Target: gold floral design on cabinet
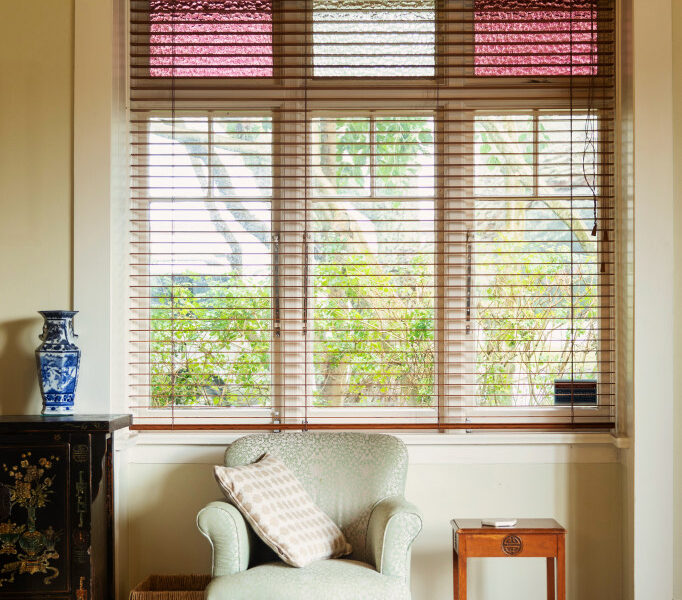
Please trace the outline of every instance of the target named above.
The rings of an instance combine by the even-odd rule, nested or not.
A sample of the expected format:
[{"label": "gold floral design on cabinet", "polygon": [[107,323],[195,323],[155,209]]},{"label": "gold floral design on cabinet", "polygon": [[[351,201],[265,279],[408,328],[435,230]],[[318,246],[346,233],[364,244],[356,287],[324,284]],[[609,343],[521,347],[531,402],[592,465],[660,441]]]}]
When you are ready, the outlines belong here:
[{"label": "gold floral design on cabinet", "polygon": [[[59,574],[59,570],[52,564],[60,556],[55,546],[61,534],[50,526],[40,530],[37,526],[37,513],[47,506],[53,493],[55,478],[52,472],[61,457],[53,455],[35,458],[30,451],[21,454],[20,461],[13,465],[3,463],[1,467],[5,480],[10,483],[0,484],[0,555],[10,559],[0,567],[0,588],[5,584],[14,582],[16,575],[44,575],[43,583],[50,584]],[[11,520],[17,506],[25,510],[25,523],[19,523],[16,516]]]}]

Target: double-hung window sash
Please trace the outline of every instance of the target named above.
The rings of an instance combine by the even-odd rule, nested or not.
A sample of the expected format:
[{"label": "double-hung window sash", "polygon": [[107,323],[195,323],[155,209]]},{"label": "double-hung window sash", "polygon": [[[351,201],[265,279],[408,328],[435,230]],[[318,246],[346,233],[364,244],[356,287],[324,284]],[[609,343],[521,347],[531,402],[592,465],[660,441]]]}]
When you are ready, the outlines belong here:
[{"label": "double-hung window sash", "polygon": [[614,5],[608,0],[130,0],[130,266],[129,391],[137,429],[403,429],[449,431],[482,429],[609,430],[615,421],[614,249]]}]

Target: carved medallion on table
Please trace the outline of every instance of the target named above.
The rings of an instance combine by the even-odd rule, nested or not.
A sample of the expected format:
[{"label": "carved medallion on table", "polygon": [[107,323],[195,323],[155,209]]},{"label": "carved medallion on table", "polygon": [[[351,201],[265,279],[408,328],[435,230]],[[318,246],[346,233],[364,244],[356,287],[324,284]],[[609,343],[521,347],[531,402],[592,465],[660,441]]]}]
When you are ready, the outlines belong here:
[{"label": "carved medallion on table", "polygon": [[520,537],[516,535],[508,535],[503,539],[502,544],[502,550],[509,556],[514,556],[519,554],[522,550],[523,546],[522,541]]}]

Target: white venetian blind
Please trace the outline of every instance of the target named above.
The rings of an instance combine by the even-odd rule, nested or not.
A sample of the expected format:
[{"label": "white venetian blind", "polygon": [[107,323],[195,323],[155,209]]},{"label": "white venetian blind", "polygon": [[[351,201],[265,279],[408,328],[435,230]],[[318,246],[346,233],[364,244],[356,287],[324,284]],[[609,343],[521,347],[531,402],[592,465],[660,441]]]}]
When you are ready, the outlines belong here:
[{"label": "white venetian blind", "polygon": [[613,232],[615,203],[613,183],[614,7],[607,0],[131,0],[131,311],[130,389],[138,428],[220,428],[605,429],[614,421]]}]

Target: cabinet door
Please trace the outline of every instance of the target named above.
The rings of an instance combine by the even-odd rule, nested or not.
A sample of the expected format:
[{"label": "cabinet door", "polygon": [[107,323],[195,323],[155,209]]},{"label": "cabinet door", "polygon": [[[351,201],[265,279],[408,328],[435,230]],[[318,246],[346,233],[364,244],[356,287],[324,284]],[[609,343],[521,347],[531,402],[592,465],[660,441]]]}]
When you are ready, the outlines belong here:
[{"label": "cabinet door", "polygon": [[69,537],[68,506],[70,480],[69,467],[70,447],[67,439],[60,435],[10,435],[0,437],[0,596],[10,598],[61,597],[67,597],[70,592]]}]

